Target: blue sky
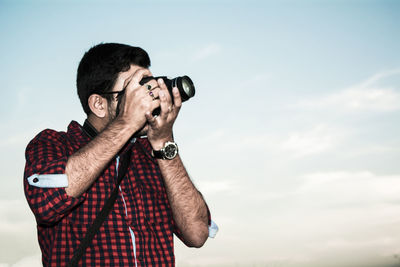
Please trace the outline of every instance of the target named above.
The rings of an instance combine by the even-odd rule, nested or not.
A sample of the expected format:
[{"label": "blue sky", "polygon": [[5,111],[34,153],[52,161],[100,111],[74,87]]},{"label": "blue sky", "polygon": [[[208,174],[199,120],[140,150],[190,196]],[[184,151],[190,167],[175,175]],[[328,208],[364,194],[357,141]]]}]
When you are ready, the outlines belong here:
[{"label": "blue sky", "polygon": [[120,42],[142,47],[150,54],[153,74],[170,76],[189,75],[196,85],[196,96],[184,105],[175,127],[175,134],[184,161],[195,183],[203,193],[220,228],[219,235],[200,250],[187,249],[177,241],[176,255],[178,266],[332,266],[382,266],[396,263],[395,254],[399,253],[400,197],[400,123],[400,26],[399,1],[9,1],[0,0],[0,43],[1,119],[0,148],[1,152],[0,225],[0,266],[38,266],[40,252],[36,241],[35,224],[22,193],[23,155],[26,144],[43,128],[65,130],[71,119],[83,123],[84,117],[76,92],[75,81],[77,65],[84,52],[99,42]]}]

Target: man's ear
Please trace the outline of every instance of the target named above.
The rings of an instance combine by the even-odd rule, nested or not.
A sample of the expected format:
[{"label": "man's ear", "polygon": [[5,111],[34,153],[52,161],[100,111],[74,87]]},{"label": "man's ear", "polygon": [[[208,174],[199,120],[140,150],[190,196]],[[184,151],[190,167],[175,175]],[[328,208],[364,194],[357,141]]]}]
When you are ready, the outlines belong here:
[{"label": "man's ear", "polygon": [[90,109],[93,114],[100,118],[104,118],[106,116],[108,108],[107,105],[108,104],[106,99],[97,94],[91,94],[88,100],[88,104]]}]

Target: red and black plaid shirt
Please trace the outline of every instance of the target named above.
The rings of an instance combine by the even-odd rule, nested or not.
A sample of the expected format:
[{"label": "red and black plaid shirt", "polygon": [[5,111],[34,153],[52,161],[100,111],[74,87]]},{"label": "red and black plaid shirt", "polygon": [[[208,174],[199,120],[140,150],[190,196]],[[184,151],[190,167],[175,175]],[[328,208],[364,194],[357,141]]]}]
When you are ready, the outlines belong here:
[{"label": "red and black plaid shirt", "polygon": [[[125,178],[121,182],[119,195],[110,213],[79,263],[85,266],[135,266],[135,261],[138,266],[174,266],[173,232],[179,236],[179,231],[175,226],[161,174],[157,163],[150,155],[151,147],[147,139],[138,139],[131,145],[132,153],[132,159]],[[115,158],[88,190],[78,198],[74,198],[67,195],[64,187],[37,187],[28,183],[27,178],[37,174],[44,177],[49,174],[61,174],[52,177],[61,177],[65,172],[65,167],[69,156],[88,143],[91,139],[83,132],[79,123],[72,121],[69,126],[67,132],[58,132],[51,130],[45,130],[38,134],[28,145],[26,151],[26,164],[24,178],[25,195],[37,221],[38,236],[44,266],[65,266],[72,257],[88,229],[112,192],[117,178],[117,166],[118,162]]]}]

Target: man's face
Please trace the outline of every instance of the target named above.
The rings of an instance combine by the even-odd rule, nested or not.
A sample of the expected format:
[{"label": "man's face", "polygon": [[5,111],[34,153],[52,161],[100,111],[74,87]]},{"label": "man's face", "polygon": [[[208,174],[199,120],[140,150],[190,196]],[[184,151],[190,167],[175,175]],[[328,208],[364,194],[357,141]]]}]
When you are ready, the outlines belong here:
[{"label": "man's face", "polygon": [[[107,125],[114,121],[115,120],[117,116],[117,112],[118,104],[122,99],[125,96],[123,95],[119,98],[117,93],[116,93],[112,95],[112,97],[111,101],[108,101],[108,114],[107,119],[108,117]],[[123,74],[126,78],[125,74],[128,78],[126,81],[124,85],[124,89],[130,79],[133,75],[138,69],[142,69],[142,67],[135,65],[131,65],[129,70],[125,71],[127,72],[123,72],[119,75]],[[135,136],[143,136],[147,135],[148,126],[147,122],[136,134],[135,132]],[[112,92],[113,91],[117,92],[121,90],[120,88],[113,88]]]}]

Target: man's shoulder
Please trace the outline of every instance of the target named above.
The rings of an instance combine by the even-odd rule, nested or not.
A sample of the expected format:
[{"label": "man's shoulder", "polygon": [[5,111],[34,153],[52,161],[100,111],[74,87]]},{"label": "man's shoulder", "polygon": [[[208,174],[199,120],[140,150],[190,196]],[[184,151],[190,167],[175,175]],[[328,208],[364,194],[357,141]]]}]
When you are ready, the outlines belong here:
[{"label": "man's shoulder", "polygon": [[68,130],[66,131],[59,131],[52,129],[48,128],[43,130],[36,135],[29,143],[30,144],[39,142],[43,142],[48,143],[46,142],[55,143],[66,144],[68,139],[73,139],[80,136],[80,126],[76,121],[72,121],[68,126]]}]

